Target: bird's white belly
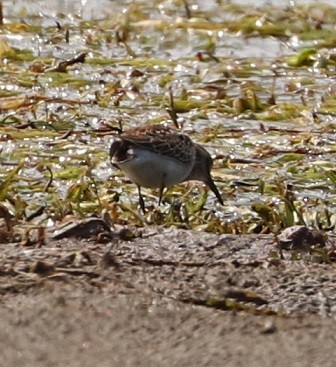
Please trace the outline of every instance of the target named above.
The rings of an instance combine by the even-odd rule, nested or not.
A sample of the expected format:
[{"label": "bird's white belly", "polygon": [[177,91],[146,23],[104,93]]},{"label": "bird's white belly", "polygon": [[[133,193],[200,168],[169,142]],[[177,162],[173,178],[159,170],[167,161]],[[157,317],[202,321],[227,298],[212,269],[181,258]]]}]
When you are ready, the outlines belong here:
[{"label": "bird's white belly", "polygon": [[187,163],[183,163],[168,157],[162,156],[157,153],[144,149],[133,147],[132,150],[133,158],[120,162],[115,162],[119,167],[132,181],[141,186],[150,188],[169,187],[184,181],[188,176],[192,169],[193,165],[193,161]]}]

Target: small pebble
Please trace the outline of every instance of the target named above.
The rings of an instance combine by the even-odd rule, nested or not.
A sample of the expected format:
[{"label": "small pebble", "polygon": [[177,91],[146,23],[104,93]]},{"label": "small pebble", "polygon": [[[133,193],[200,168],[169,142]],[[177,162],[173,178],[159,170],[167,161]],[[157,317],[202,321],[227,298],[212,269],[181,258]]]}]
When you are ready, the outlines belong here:
[{"label": "small pebble", "polygon": [[277,331],[277,328],[273,320],[267,320],[264,325],[265,326],[261,329],[261,333],[264,334],[269,334],[273,333]]}]

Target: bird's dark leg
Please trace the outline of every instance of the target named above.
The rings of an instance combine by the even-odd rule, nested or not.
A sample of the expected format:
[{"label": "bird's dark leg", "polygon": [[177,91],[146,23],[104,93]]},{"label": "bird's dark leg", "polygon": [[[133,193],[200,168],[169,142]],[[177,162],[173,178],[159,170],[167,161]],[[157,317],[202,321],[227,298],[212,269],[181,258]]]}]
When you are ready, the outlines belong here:
[{"label": "bird's dark leg", "polygon": [[165,179],[165,175],[163,175],[159,191],[159,200],[158,205],[160,206],[162,200],[163,192],[165,187],[164,185]]},{"label": "bird's dark leg", "polygon": [[159,195],[159,201],[158,205],[160,206],[162,199],[164,187],[163,184],[160,188]]},{"label": "bird's dark leg", "polygon": [[145,205],[143,197],[141,193],[141,189],[140,185],[137,185],[138,190],[139,200],[140,207],[143,213],[144,215],[145,213]]}]

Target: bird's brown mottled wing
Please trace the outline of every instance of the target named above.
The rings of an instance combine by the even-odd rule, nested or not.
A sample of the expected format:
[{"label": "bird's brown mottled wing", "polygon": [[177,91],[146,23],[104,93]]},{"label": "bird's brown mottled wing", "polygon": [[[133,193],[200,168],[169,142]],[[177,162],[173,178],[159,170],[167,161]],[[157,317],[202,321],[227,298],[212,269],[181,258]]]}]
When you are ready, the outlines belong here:
[{"label": "bird's brown mottled wing", "polygon": [[195,146],[191,139],[186,135],[181,133],[177,130],[160,125],[150,125],[147,126],[130,129],[121,134],[120,137],[123,140],[138,146],[158,153],[164,156],[176,159],[182,162],[188,162],[194,159],[195,155]]}]

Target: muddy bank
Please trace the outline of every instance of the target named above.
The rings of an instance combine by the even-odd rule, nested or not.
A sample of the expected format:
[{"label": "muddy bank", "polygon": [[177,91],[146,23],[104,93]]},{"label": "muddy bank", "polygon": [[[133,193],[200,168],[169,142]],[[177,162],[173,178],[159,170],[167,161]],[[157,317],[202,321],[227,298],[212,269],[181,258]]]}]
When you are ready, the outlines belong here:
[{"label": "muddy bank", "polygon": [[334,352],[336,277],[333,264],[315,264],[307,259],[299,261],[274,259],[272,255],[276,247],[273,236],[242,236],[206,234],[174,229],[146,228],[141,236],[131,241],[114,240],[102,245],[91,240],[70,240],[50,241],[41,248],[22,247],[12,244],[1,244],[1,274],[0,281],[2,324],[0,343],[5,354],[3,367],[21,364],[39,366],[92,366],[108,366],[112,363],[132,366],[205,365],[244,365],[267,366],[271,363],[277,366],[289,363],[294,366],[311,365],[332,366]]}]

